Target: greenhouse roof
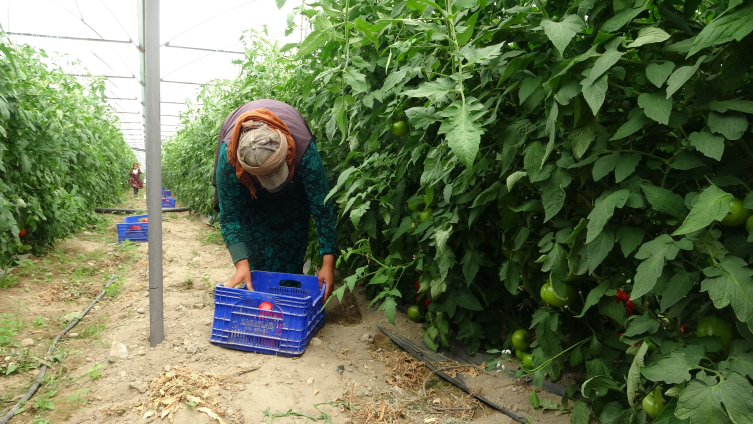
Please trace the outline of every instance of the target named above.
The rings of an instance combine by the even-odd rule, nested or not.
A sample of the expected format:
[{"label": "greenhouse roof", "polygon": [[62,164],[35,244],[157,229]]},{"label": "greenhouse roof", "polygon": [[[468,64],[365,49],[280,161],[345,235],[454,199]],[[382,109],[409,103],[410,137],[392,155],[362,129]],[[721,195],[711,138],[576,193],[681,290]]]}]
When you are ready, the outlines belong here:
[{"label": "greenhouse roof", "polygon": [[[137,0],[1,0],[0,5],[0,24],[14,43],[31,45],[44,50],[66,71],[87,79],[88,75],[105,76],[108,101],[118,113],[126,140],[143,163],[144,135],[144,122],[140,81],[140,55],[138,45]],[[290,2],[279,11],[274,0],[225,0],[221,2],[210,2],[198,0],[161,0],[160,8],[161,58],[161,129],[163,138],[175,133],[179,123],[179,113],[183,111],[187,100],[194,100],[202,84],[217,78],[232,78],[238,74],[239,68],[231,62],[244,56],[244,47],[240,39],[243,32],[250,29],[262,30],[265,24],[269,34],[281,43],[300,41],[297,32],[285,38],[286,16],[297,2]]]}]

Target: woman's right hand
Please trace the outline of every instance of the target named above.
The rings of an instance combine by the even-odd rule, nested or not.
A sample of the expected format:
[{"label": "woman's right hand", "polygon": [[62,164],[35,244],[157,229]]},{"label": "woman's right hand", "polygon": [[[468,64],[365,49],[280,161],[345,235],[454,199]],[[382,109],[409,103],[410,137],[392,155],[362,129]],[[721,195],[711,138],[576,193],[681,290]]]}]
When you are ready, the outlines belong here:
[{"label": "woman's right hand", "polygon": [[233,288],[240,284],[245,282],[247,290],[252,290],[251,275],[249,264],[247,258],[239,261],[235,263],[236,269],[235,273],[228,283],[224,284],[227,287]]}]

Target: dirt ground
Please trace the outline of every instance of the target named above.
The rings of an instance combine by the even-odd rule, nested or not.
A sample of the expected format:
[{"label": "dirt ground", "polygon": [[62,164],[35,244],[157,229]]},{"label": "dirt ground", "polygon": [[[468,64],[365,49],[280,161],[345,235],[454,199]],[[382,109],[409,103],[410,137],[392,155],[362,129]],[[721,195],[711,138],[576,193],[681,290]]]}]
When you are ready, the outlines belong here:
[{"label": "dirt ground", "polygon": [[[381,333],[376,326],[384,325],[396,334],[414,340],[422,340],[422,328],[399,312],[395,328],[379,313],[370,312],[359,289],[340,303],[334,298],[326,308],[326,324],[300,358],[288,358],[229,350],[209,343],[213,316],[213,287],[230,279],[235,269],[218,233],[189,213],[167,213],[163,215],[164,299],[165,340],[154,348],[149,345],[147,243],[118,245],[114,222],[121,222],[123,215],[107,215],[108,224],[78,234],[58,244],[53,251],[42,257],[33,257],[11,273],[15,286],[0,290],[0,330],[16,325],[11,342],[0,348],[0,369],[12,362],[20,369],[0,378],[0,410],[4,415],[26,391],[37,372],[37,363],[72,314],[80,313],[102,289],[108,275],[115,274],[118,284],[57,346],[43,386],[11,423],[139,423],[174,422],[179,424],[228,423],[262,423],[297,424],[316,421],[338,423],[454,423],[509,424],[514,422],[433,375],[426,383],[426,397],[421,386],[429,372]],[[569,424],[569,415],[556,411],[532,410],[528,401],[531,389],[500,373],[481,372],[469,384],[493,401],[542,424]],[[144,207],[144,198],[129,198],[123,206]],[[111,356],[122,344],[128,352],[118,359]],[[561,399],[541,392],[538,396],[559,404]],[[162,410],[174,413],[161,420]],[[477,374],[479,370],[468,370],[464,374]]]}]

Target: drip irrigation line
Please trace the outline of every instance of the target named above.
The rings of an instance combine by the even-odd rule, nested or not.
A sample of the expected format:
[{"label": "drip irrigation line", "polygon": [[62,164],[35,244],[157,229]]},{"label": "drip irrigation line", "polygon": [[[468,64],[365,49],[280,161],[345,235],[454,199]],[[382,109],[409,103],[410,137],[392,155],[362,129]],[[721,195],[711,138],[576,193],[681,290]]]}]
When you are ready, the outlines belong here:
[{"label": "drip irrigation line", "polygon": [[[27,392],[11,410],[0,420],[0,424],[7,424],[15,415],[21,405],[31,399],[41,384],[48,367],[46,362],[41,362],[42,366],[39,373],[31,386]],[[77,318],[73,321],[58,335],[54,339],[46,354],[49,357],[53,352],[58,341],[69,331],[78,324],[78,323],[94,306],[105,294],[107,288],[115,281],[115,275],[111,274],[109,280],[101,292]]]},{"label": "drip irrigation line", "polygon": [[[97,213],[116,213],[133,214],[146,211],[146,209],[137,209],[115,208],[96,208],[93,210]],[[173,208],[162,208],[162,212],[188,212],[190,208],[184,207],[177,207]]]}]

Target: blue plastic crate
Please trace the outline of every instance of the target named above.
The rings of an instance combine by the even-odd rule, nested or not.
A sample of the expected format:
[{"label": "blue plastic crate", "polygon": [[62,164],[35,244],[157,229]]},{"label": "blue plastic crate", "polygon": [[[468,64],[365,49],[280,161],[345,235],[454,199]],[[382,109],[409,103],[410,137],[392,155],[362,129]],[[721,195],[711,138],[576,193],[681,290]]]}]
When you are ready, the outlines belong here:
[{"label": "blue plastic crate", "polygon": [[[215,288],[215,312],[210,342],[224,347],[253,352],[285,356],[296,356],[302,354],[311,338],[325,324],[323,307],[324,284],[319,290],[318,277],[312,276],[255,271],[251,273],[254,291],[219,286]],[[273,304],[273,310],[269,311],[257,308],[263,301]]]},{"label": "blue plastic crate", "polygon": [[162,207],[165,208],[173,208],[175,207],[176,199],[174,198],[169,197],[165,198],[162,198]]},{"label": "blue plastic crate", "polygon": [[[149,215],[135,215],[125,217],[123,223],[117,223],[116,226],[118,234],[118,241],[121,242],[125,240],[136,241],[148,241],[148,222],[140,222],[141,219],[145,218]],[[132,229],[133,226],[138,226],[138,229]]]},{"label": "blue plastic crate", "polygon": [[139,223],[141,219],[148,218],[148,215],[144,214],[145,215],[138,215],[126,216],[123,221],[125,223]]},{"label": "blue plastic crate", "polygon": [[162,197],[170,197],[172,195],[171,190],[164,190],[163,188],[162,193]]}]

